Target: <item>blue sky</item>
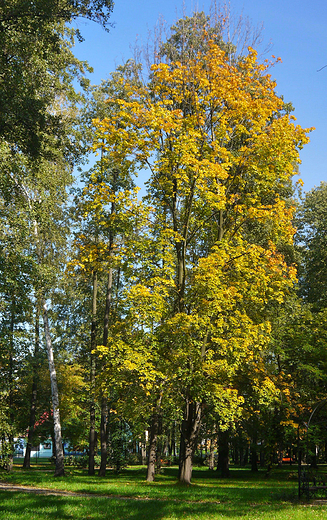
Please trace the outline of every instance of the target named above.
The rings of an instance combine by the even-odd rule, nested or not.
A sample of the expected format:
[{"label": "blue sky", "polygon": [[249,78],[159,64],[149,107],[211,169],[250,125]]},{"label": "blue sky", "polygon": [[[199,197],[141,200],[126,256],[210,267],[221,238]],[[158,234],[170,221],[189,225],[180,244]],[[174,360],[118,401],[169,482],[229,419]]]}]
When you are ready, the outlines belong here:
[{"label": "blue sky", "polygon": [[[317,70],[327,65],[327,3],[323,0],[316,0],[309,2],[302,0],[235,0],[230,2],[230,7],[235,16],[242,15],[249,18],[255,28],[263,22],[263,42],[261,50],[270,42],[271,46],[265,57],[269,58],[272,54],[282,59],[282,63],[277,65],[272,69],[271,74],[277,82],[277,92],[294,105],[297,122],[303,127],[316,127],[310,137],[310,142],[301,152],[300,176],[304,182],[304,190],[308,191],[322,181],[327,181],[327,67],[319,72]],[[196,1],[192,0],[177,1],[173,0],[158,1],[154,0],[117,0],[111,18],[114,26],[108,34],[96,24],[80,20],[77,25],[86,40],[82,43],[77,43],[74,52],[79,59],[87,60],[94,70],[90,78],[93,84],[100,83],[101,79],[106,79],[117,66],[132,56],[135,42],[146,43],[149,33],[158,23],[161,16],[169,26],[184,14],[191,15],[194,10],[209,12],[212,5],[211,0]]]}]

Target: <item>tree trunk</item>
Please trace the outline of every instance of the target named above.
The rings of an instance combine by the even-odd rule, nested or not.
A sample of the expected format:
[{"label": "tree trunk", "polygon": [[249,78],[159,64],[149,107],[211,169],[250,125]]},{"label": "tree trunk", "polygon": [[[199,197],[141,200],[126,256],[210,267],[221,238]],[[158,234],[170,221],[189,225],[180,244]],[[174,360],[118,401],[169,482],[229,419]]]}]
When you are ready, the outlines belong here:
[{"label": "tree trunk", "polygon": [[235,442],[234,447],[234,463],[235,465],[239,465],[240,462],[239,449],[238,445]]},{"label": "tree trunk", "polygon": [[154,481],[155,477],[155,472],[157,457],[156,458],[157,439],[159,428],[160,407],[161,405],[162,395],[160,395],[153,413],[152,417],[152,421],[150,435],[149,453],[148,457],[147,476],[146,480],[150,482]]},{"label": "tree trunk", "polygon": [[257,436],[258,426],[257,422],[254,418],[252,424],[252,437],[250,445],[250,451],[251,471],[254,472],[258,472],[258,464],[257,443]]},{"label": "tree trunk", "polygon": [[257,455],[257,448],[255,440],[254,439],[251,448],[251,471],[254,472],[258,472]]},{"label": "tree trunk", "polygon": [[265,448],[264,443],[265,442],[261,441],[260,454],[260,466],[262,469],[265,465]]},{"label": "tree trunk", "polygon": [[215,444],[212,438],[210,440],[209,463],[209,470],[214,470],[215,461],[214,452]]},{"label": "tree trunk", "polygon": [[8,458],[9,460],[7,468],[8,472],[11,472],[13,467],[14,443],[13,430],[14,426],[14,422],[13,397],[13,391],[14,383],[13,385],[14,377],[13,373],[14,339],[14,328],[15,306],[15,301],[13,296],[12,301],[11,309],[10,328],[10,337],[9,364],[9,415],[11,426],[11,431],[9,432],[8,439],[10,449]]},{"label": "tree trunk", "polygon": [[29,426],[27,442],[26,448],[23,465],[23,468],[30,468],[31,448],[33,444],[33,439],[35,420],[36,407],[37,395],[37,384],[33,373],[32,391],[31,395],[30,412]]},{"label": "tree trunk", "polygon": [[[105,477],[106,471],[107,460],[108,424],[108,404],[107,391],[102,388],[101,395],[101,427],[100,432],[101,454],[101,463],[99,471],[99,476]],[[109,320],[111,307],[112,295],[112,267],[109,268],[106,296],[106,301],[104,321],[103,338],[103,345],[107,346],[108,341],[109,325]],[[109,255],[111,256],[112,238],[110,240],[110,251]]]},{"label": "tree trunk", "polygon": [[64,475],[64,465],[62,441],[61,428],[59,405],[59,396],[53,352],[49,328],[47,307],[45,301],[43,301],[43,313],[44,327],[48,358],[50,375],[51,391],[52,396],[53,414],[54,427],[55,449],[56,454],[55,467],[55,476],[60,476]]},{"label": "tree trunk", "polygon": [[33,445],[33,438],[35,423],[36,408],[37,396],[37,367],[39,347],[39,321],[40,315],[38,302],[36,307],[35,326],[35,344],[33,360],[33,375],[32,386],[30,410],[30,414],[28,436],[25,454],[23,465],[24,468],[30,468],[30,464],[31,448]]},{"label": "tree trunk", "polygon": [[195,453],[197,439],[201,422],[201,407],[200,403],[187,400],[185,413],[181,428],[180,452],[179,457],[179,481],[186,484],[190,484],[192,475],[192,466],[194,451]]},{"label": "tree trunk", "polygon": [[218,453],[218,461],[217,470],[221,472],[221,475],[224,479],[229,477],[229,430],[225,431],[220,431],[218,440],[219,444]]},{"label": "tree trunk", "polygon": [[54,431],[51,432],[52,444],[52,456],[55,461],[56,455],[56,445],[55,440]]},{"label": "tree trunk", "polygon": [[105,477],[106,472],[107,458],[107,438],[108,434],[107,430],[108,418],[108,400],[106,395],[102,395],[101,404],[101,421],[100,432],[101,454],[101,462],[98,474],[100,476]]},{"label": "tree trunk", "polygon": [[90,384],[91,388],[90,397],[90,418],[89,441],[89,456],[88,473],[90,476],[95,474],[95,468],[94,470],[95,460],[95,440],[96,436],[95,427],[95,397],[94,393],[95,379],[95,358],[94,354],[91,354]]},{"label": "tree trunk", "polygon": [[176,448],[176,421],[174,421],[173,425],[172,442],[172,455],[173,455],[175,459],[177,455]]},{"label": "tree trunk", "polygon": [[144,439],[141,443],[141,453],[142,465],[146,465],[147,464],[146,449],[146,439]]},{"label": "tree trunk", "polygon": [[242,448],[241,455],[241,466],[244,467],[247,465],[248,461],[248,454],[249,450],[248,447],[248,443],[246,443],[245,447],[245,449],[243,445]]},{"label": "tree trunk", "polygon": [[95,474],[94,463],[96,444],[95,419],[95,386],[96,364],[96,360],[94,351],[96,347],[97,303],[97,272],[93,271],[93,283],[92,306],[91,342],[90,350],[90,419],[89,442],[89,458],[88,473],[90,476]]}]

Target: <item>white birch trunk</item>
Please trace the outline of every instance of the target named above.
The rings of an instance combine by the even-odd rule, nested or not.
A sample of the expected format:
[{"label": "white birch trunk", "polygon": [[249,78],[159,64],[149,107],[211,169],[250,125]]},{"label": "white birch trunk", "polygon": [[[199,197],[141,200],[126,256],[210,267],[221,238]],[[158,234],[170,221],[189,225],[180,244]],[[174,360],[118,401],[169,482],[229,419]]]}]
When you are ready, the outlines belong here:
[{"label": "white birch trunk", "polygon": [[54,433],[56,453],[56,459],[55,463],[56,467],[55,472],[55,476],[60,476],[64,475],[64,462],[62,441],[61,428],[59,405],[59,397],[57,381],[51,338],[49,328],[47,307],[45,301],[43,301],[43,313],[44,327],[46,342],[50,376],[51,389],[53,409]]},{"label": "white birch trunk", "polygon": [[[54,432],[56,452],[56,463],[55,476],[59,476],[64,475],[64,464],[60,417],[59,406],[59,397],[56,373],[51,339],[48,320],[48,313],[45,299],[43,298],[42,305],[43,303],[43,317],[49,367],[52,399],[53,410]],[[28,204],[32,214],[33,205],[32,204],[35,200],[25,185],[21,183],[12,175],[10,176],[20,190]],[[35,241],[38,258],[41,259],[40,248],[40,244],[38,228],[38,224],[36,220],[33,220]]]}]

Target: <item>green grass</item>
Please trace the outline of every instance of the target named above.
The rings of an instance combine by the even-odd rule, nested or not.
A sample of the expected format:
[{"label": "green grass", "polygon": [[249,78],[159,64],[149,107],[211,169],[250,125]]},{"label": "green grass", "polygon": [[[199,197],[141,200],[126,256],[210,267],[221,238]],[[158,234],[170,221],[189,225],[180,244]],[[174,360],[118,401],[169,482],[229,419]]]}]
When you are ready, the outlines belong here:
[{"label": "green grass", "polygon": [[232,469],[230,479],[221,479],[205,468],[194,468],[192,486],[181,486],[177,481],[177,468],[165,468],[162,474],[158,476],[155,483],[145,482],[145,467],[130,467],[117,476],[109,470],[106,478],[89,477],[86,471],[67,468],[67,476],[59,478],[53,478],[53,467],[42,463],[26,471],[16,465],[12,474],[0,473],[0,480],[15,484],[90,494],[86,497],[58,496],[47,496],[18,492],[0,491],[0,520],[7,520],[86,520],[90,519],[95,520],[175,520],[179,519],[196,520],[229,519],[287,520],[326,519],[327,506],[307,503],[298,503],[296,498],[297,494],[296,468],[275,469],[267,479],[264,471],[254,475],[247,469]]}]

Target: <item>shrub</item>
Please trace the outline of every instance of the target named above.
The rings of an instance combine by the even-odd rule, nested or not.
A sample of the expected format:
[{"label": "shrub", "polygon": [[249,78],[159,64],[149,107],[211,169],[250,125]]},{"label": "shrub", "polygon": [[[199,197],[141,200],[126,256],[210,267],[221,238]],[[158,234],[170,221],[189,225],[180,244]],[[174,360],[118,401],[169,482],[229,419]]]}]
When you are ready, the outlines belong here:
[{"label": "shrub", "polygon": [[4,470],[8,471],[10,467],[10,461],[9,457],[5,456],[4,455],[1,459],[0,457],[0,470]]}]

